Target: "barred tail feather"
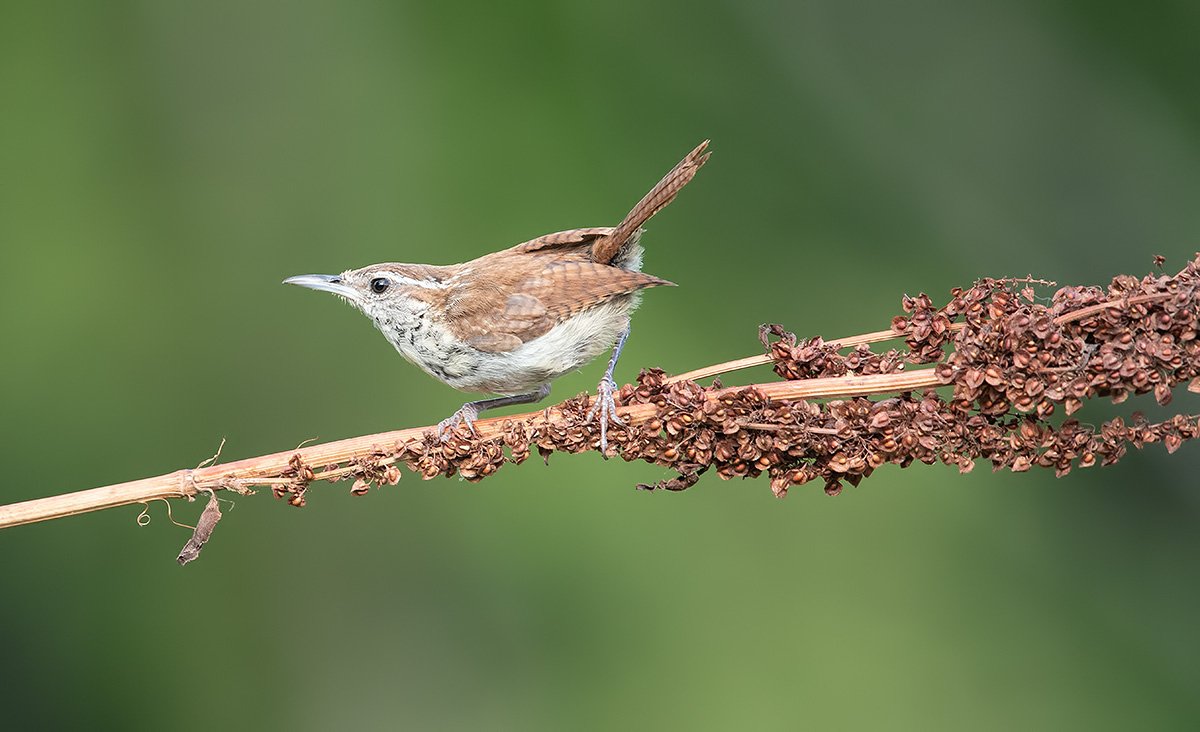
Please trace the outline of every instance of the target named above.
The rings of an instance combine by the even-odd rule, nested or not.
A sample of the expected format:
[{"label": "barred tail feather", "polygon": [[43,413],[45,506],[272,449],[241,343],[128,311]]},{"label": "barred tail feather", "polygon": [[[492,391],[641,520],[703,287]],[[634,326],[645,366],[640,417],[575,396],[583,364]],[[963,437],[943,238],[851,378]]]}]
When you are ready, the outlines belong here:
[{"label": "barred tail feather", "polygon": [[620,224],[607,235],[597,239],[592,248],[592,260],[599,263],[609,263],[622,247],[655,214],[670,203],[684,186],[689,182],[708,159],[711,153],[705,152],[710,142],[705,140],[685,157],[668,173],[637,203]]}]

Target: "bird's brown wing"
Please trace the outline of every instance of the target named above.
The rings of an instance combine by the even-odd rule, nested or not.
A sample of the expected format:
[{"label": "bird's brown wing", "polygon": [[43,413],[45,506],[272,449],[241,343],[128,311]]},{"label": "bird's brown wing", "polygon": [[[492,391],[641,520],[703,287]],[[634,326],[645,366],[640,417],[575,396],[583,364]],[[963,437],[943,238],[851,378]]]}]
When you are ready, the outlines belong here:
[{"label": "bird's brown wing", "polygon": [[587,261],[534,254],[527,257],[508,257],[508,273],[500,273],[486,281],[475,280],[466,286],[472,289],[453,293],[447,299],[448,321],[458,336],[478,350],[496,353],[508,352],[547,332],[556,325],[611,298],[629,294],[644,288],[672,284],[655,276]]}]

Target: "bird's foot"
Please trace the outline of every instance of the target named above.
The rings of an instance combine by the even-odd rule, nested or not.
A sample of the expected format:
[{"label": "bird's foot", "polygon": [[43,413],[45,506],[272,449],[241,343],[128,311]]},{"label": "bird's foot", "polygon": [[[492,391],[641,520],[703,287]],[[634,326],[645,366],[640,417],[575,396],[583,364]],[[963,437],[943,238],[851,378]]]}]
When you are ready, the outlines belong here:
[{"label": "bird's foot", "polygon": [[437,429],[437,435],[440,441],[445,442],[456,432],[460,424],[465,424],[472,435],[477,435],[474,425],[480,411],[474,403],[467,402],[451,416],[439,422]]},{"label": "bird's foot", "polygon": [[600,419],[600,439],[599,446],[602,457],[608,460],[607,447],[607,429],[610,421],[617,425],[624,426],[625,422],[617,415],[614,394],[617,390],[617,385],[611,377],[606,375],[599,383],[597,387],[597,396],[590,409],[586,418],[589,424],[598,412]]}]

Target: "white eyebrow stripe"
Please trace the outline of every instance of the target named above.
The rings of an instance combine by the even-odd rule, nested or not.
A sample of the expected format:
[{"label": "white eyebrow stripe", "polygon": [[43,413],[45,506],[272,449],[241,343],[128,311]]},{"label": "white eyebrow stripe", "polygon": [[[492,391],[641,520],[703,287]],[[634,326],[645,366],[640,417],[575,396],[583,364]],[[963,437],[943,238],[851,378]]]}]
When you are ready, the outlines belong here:
[{"label": "white eyebrow stripe", "polygon": [[433,280],[423,279],[416,279],[392,273],[387,273],[382,275],[396,284],[419,287],[426,289],[444,289],[449,286],[445,283]]}]

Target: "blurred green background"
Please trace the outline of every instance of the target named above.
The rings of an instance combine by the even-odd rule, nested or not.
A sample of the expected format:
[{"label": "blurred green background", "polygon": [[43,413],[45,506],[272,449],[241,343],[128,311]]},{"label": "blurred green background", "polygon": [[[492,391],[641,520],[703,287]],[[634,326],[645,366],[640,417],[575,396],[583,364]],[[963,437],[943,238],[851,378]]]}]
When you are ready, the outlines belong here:
[{"label": "blurred green background", "polygon": [[[682,285],[647,293],[617,378],[654,364],[675,372],[757,352],[756,327],[767,320],[830,337],[886,327],[904,292],[945,293],[982,275],[1036,275],[1068,283],[1104,283],[1117,272],[1145,273],[1157,253],[1175,270],[1200,247],[1200,104],[1195,82],[1200,10],[1192,3],[719,1],[658,5],[631,2],[490,4],[206,2],[0,3],[0,319],[3,503],[194,467],[226,437],[225,460],[442,419],[462,398],[405,363],[361,316],[329,297],[279,285],[282,277],[386,261],[453,263],[557,229],[611,224],[689,148],[711,136],[713,161],[647,234],[646,270]],[[482,484],[414,478],[354,500],[343,485],[316,485],[303,511],[264,494],[236,500],[200,561],[181,569],[173,559],[189,532],[171,525],[160,502],[142,529],[134,506],[0,532],[0,636],[4,673],[0,700],[11,728],[796,729],[1194,729],[1200,722],[1197,447],[1170,456],[1158,445],[1101,471],[960,476],[945,466],[885,470],[833,500],[812,483],[779,502],[764,481],[724,483],[710,476],[682,495],[633,491],[667,472],[583,455],[507,468]],[[556,399],[595,387],[602,362],[555,384]],[[1145,399],[1085,413],[1094,419],[1142,407]],[[175,517],[192,522],[200,506],[178,504]],[[1196,412],[1195,397],[1182,393],[1174,406]]]}]

